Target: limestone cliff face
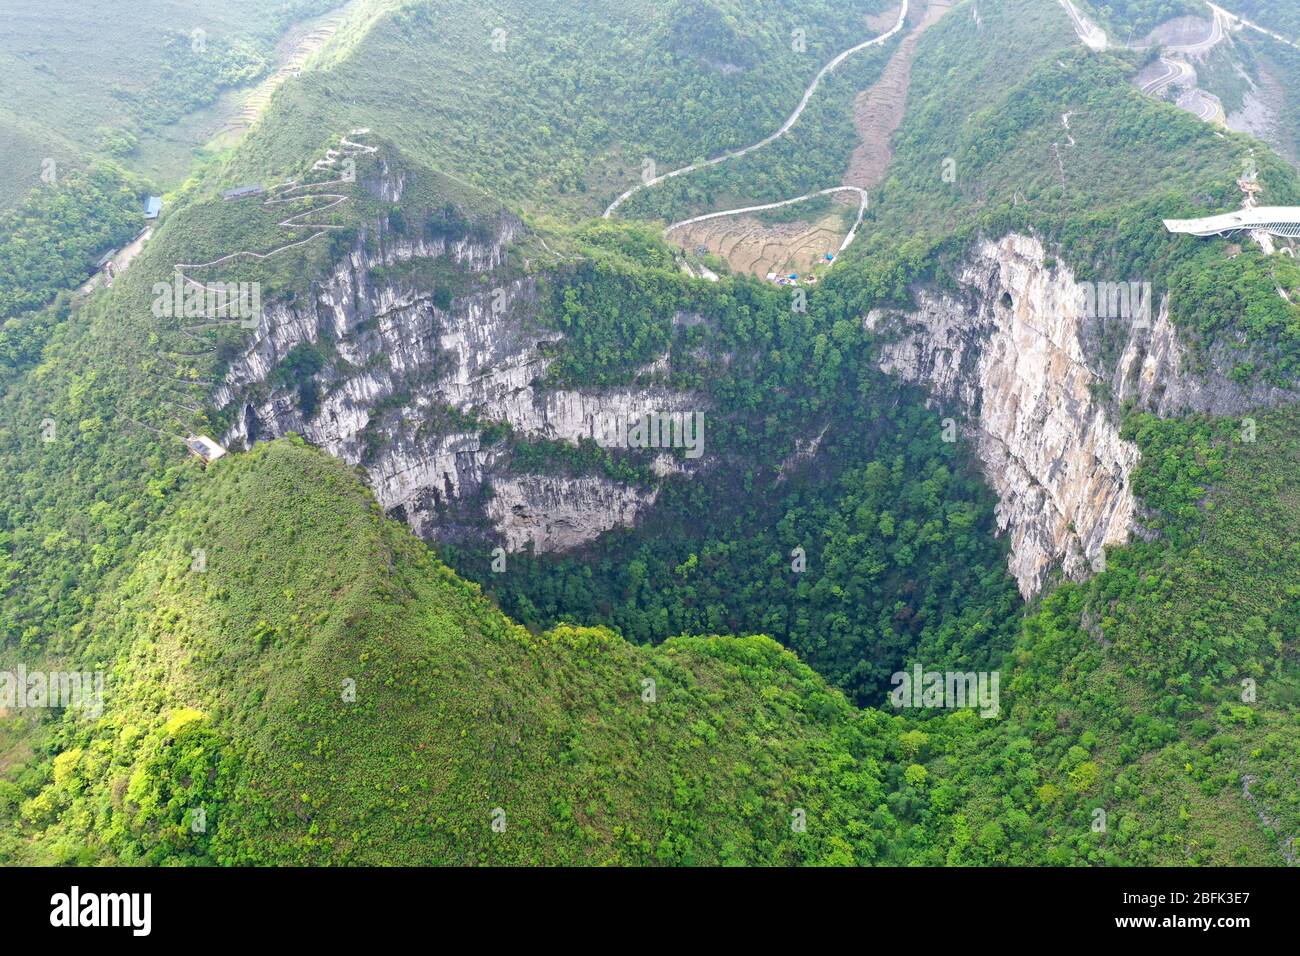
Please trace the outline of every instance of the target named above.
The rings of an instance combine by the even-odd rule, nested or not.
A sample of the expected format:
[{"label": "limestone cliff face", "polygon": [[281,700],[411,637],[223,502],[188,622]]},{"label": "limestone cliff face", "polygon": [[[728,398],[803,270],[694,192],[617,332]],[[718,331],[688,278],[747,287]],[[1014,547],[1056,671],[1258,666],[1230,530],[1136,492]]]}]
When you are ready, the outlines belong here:
[{"label": "limestone cliff face", "polygon": [[[230,411],[233,422],[224,440],[236,447],[294,432],[349,463],[362,466],[380,503],[424,537],[453,537],[487,520],[510,551],[532,544],[539,552],[575,547],[616,526],[629,524],[657,497],[657,487],[617,483],[605,477],[513,473],[505,443],[486,444],[480,435],[483,424],[506,423],[520,436],[571,442],[591,436],[598,416],[697,410],[703,405],[696,397],[649,385],[597,390],[545,390],[539,383],[552,361],[545,348],[560,337],[537,323],[538,291],[534,277],[503,269],[510,245],[524,230],[518,219],[502,214],[486,240],[408,240],[385,230],[361,238],[307,299],[268,306],[250,343],[233,359],[214,397],[216,407]],[[470,291],[438,306],[432,291],[393,266],[418,260],[440,260],[472,278]],[[297,388],[276,372],[292,350],[305,342],[328,358],[316,378],[321,398],[307,415]],[[656,474],[691,470],[675,461],[656,464]]]},{"label": "limestone cliff face", "polygon": [[[1162,415],[1195,410],[1226,416],[1287,397],[1273,388],[1244,389],[1229,381],[1213,363],[1193,374],[1184,344],[1179,341],[1163,301],[1144,324],[1125,318],[1099,319],[1089,314],[1083,292],[1069,267],[1049,266],[1039,240],[1014,234],[977,244],[958,273],[959,293],[918,292],[915,312],[872,311],[865,323],[881,335],[880,368],[927,387],[938,405],[955,409],[975,446],[985,475],[998,496],[997,518],[1000,530],[1010,535],[1010,568],[1026,598],[1037,593],[1057,566],[1069,577],[1080,578],[1103,563],[1105,546],[1126,542],[1136,529],[1137,505],[1128,479],[1139,460],[1138,448],[1120,437],[1117,408],[1127,398]],[[1119,360],[1104,361],[1102,343],[1119,335]]]},{"label": "limestone cliff face", "polygon": [[[663,454],[652,463],[653,483],[624,484],[601,475],[520,473],[512,467],[509,443],[485,441],[483,426],[504,422],[519,436],[573,443],[597,434],[597,422],[608,416],[629,419],[647,412],[702,411],[704,398],[663,388],[667,358],[648,364],[628,387],[562,390],[543,386],[558,333],[539,322],[539,290],[531,274],[508,268],[509,248],[524,231],[520,221],[503,213],[474,239],[411,239],[392,234],[382,222],[304,296],[267,306],[254,336],[232,360],[214,399],[229,416],[226,444],[238,446],[293,431],[365,471],[379,502],[424,537],[453,538],[491,529],[508,550],[558,551],[577,547],[614,528],[631,525],[658,497],[658,481],[697,470],[699,462]],[[1242,388],[1226,378],[1214,353],[1193,363],[1161,302],[1141,328],[1128,319],[1095,319],[1071,270],[1051,264],[1037,239],[1015,234],[974,246],[956,275],[956,291],[918,290],[914,312],[873,312],[865,321],[880,337],[879,363],[884,370],[927,387],[936,402],[962,420],[998,500],[997,520],[1011,544],[1010,568],[1026,598],[1039,592],[1055,568],[1077,579],[1100,565],[1105,549],[1141,530],[1130,478],[1140,453],[1119,435],[1117,408],[1128,400],[1163,415],[1196,410],[1224,416],[1298,397],[1267,387]],[[315,379],[320,399],[305,414],[299,388],[282,373],[286,356],[305,342],[325,358]],[[449,302],[402,263],[439,260],[469,279]],[[815,453],[819,436],[810,434],[790,463]]]},{"label": "limestone cliff face", "polygon": [[536,552],[563,551],[581,545],[599,534],[617,527],[632,525],[641,509],[654,503],[658,493],[657,488],[645,493],[598,477],[584,476],[559,482],[542,475],[505,476],[493,483],[494,497],[487,503],[487,514],[503,537],[506,551],[522,551],[531,543]]}]

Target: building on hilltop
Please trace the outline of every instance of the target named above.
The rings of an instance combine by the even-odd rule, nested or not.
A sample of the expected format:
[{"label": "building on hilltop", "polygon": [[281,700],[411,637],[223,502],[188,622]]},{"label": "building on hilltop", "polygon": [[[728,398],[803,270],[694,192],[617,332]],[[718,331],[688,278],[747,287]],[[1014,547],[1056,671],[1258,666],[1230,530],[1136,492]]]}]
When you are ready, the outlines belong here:
[{"label": "building on hilltop", "polygon": [[185,441],[188,449],[206,465],[222,457],[227,454],[227,450],[208,436],[191,434]]}]

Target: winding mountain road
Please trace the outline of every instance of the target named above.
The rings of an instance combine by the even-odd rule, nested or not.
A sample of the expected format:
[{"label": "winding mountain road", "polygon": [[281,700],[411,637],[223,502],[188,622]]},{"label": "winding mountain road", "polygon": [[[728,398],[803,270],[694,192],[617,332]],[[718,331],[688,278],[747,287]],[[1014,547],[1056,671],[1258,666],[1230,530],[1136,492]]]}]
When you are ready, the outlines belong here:
[{"label": "winding mountain road", "polygon": [[[333,180],[301,184],[288,182],[271,188],[262,203],[264,207],[316,198],[333,200],[325,204],[292,215],[278,222],[277,227],[288,229],[310,228],[318,231],[304,239],[291,242],[264,253],[247,250],[239,250],[204,263],[175,263],[174,268],[184,283],[207,291],[208,287],[187,274],[185,270],[201,270],[243,257],[259,260],[269,259],[290,249],[305,245],[332,230],[346,228],[339,224],[302,221],[335,207],[352,198],[346,194],[299,191],[355,182],[355,178],[345,177]],[[346,157],[376,152],[377,148],[341,137],[338,154]],[[183,324],[180,330],[185,334],[193,336],[197,332],[223,325],[243,323],[244,319],[224,319],[187,328]],[[351,135],[362,135],[358,130]]]},{"label": "winding mountain road", "polygon": [[1166,52],[1187,56],[1198,56],[1212,50],[1226,35],[1223,11],[1213,5],[1209,4],[1214,15],[1211,20],[1211,29],[1209,35],[1201,40],[1188,44],[1181,45],[1171,44],[1166,47]]},{"label": "winding mountain road", "polygon": [[[1225,39],[1234,15],[1211,3],[1207,3],[1212,13],[1207,34],[1189,42],[1164,44],[1159,62],[1162,72],[1138,84],[1142,93],[1157,98],[1172,86],[1183,87],[1183,92],[1176,97],[1176,105],[1206,123],[1226,125],[1227,117],[1219,98],[1198,87],[1196,71],[1185,58],[1203,56]],[[1068,12],[1078,38],[1093,51],[1107,50],[1112,44],[1105,31],[1082,15],[1071,0],[1059,0],[1060,5]],[[1117,43],[1115,48],[1142,51],[1152,48],[1148,43]]]},{"label": "winding mountain road", "polygon": [[[621,204],[643,189],[652,187],[669,179],[744,156],[781,138],[795,125],[808,104],[823,78],[839,66],[848,57],[864,49],[886,42],[903,28],[909,9],[909,0],[903,0],[898,19],[894,26],[885,33],[843,51],[822,67],[805,91],[796,109],[778,130],[761,140],[746,147],[706,160],[673,170],[632,187],[615,199],[603,213],[603,218],[609,218]],[[789,202],[795,202],[808,197],[799,197]]]},{"label": "winding mountain road", "polygon": [[1194,84],[1196,80],[1195,72],[1190,65],[1184,62],[1167,59],[1162,56],[1159,62],[1166,72],[1139,87],[1143,93],[1154,96],[1172,84],[1181,79],[1185,84]]},{"label": "winding mountain road", "polygon": [[844,192],[851,192],[859,196],[859,206],[856,219],[853,226],[839,247],[841,252],[851,244],[867,210],[868,200],[867,192],[859,187],[849,186],[836,186],[777,202],[721,211],[717,211],[686,219],[668,226],[663,233],[665,237],[674,230],[700,222],[722,217],[757,212],[787,206],[820,196]]},{"label": "winding mountain road", "polygon": [[1198,88],[1193,88],[1180,96],[1176,104],[1180,108],[1191,113],[1197,118],[1204,122],[1221,124],[1226,125],[1226,115],[1220,101],[1211,94]]},{"label": "winding mountain road", "polygon": [[[1210,20],[1210,29],[1207,35],[1190,43],[1172,43],[1163,45],[1164,54],[1174,56],[1199,56],[1208,52],[1220,43],[1226,36],[1226,28],[1232,19],[1240,19],[1212,3],[1207,3],[1213,14]],[[1103,51],[1114,45],[1120,48],[1141,51],[1151,49],[1151,43],[1112,43],[1105,30],[1084,16],[1071,0],[1058,0],[1069,15],[1077,36],[1086,46],[1096,51]],[[1248,21],[1242,21],[1253,27]]]}]

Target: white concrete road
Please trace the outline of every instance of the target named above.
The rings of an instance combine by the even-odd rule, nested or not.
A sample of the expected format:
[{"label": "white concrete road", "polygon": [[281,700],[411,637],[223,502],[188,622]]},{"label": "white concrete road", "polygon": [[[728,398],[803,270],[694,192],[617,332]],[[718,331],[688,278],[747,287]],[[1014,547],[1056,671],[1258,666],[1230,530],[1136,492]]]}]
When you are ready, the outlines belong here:
[{"label": "white concrete road", "polygon": [[868,204],[868,196],[866,191],[858,187],[850,186],[837,186],[810,193],[797,197],[777,202],[709,213],[683,220],[667,227],[663,233],[665,237],[674,230],[696,223],[721,217],[738,215],[783,207],[823,195],[829,195],[841,192],[852,192],[859,196],[859,206],[856,218],[853,226],[839,247],[840,252],[847,248],[853,241],[864,217]]},{"label": "white concrete road", "polygon": [[909,0],[903,0],[898,19],[894,26],[885,33],[843,51],[823,66],[806,90],[796,109],[776,132],[755,143],[735,151],[677,169],[631,187],[613,201],[603,214],[603,218],[609,218],[622,203],[641,190],[652,187],[668,179],[738,158],[769,144],[782,137],[795,125],[823,78],[853,54],[867,48],[884,43],[903,28],[909,7]]},{"label": "white concrete road", "polygon": [[1270,37],[1277,41],[1300,50],[1300,44],[1292,40],[1229,11],[1213,3],[1207,4],[1217,14],[1224,18],[1227,23],[1250,29]]}]

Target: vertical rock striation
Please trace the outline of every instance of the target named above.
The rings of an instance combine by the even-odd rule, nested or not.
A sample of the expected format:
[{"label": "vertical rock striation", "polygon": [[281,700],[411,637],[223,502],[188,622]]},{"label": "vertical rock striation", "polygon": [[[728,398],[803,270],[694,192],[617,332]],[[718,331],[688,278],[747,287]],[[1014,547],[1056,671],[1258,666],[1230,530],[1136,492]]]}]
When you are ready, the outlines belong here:
[{"label": "vertical rock striation", "polygon": [[[657,387],[549,390],[539,384],[552,361],[546,348],[561,337],[537,321],[539,294],[535,278],[504,270],[508,247],[523,231],[520,221],[502,213],[487,239],[408,240],[385,231],[362,237],[306,299],[269,305],[251,341],[235,356],[214,396],[215,406],[232,414],[226,444],[240,446],[294,432],[351,464],[362,466],[380,503],[424,537],[454,537],[487,520],[511,549],[561,550],[579,545],[614,527],[629,524],[657,497],[657,488],[616,482],[606,477],[511,473],[505,444],[484,443],[481,426],[506,423],[519,436],[575,443],[592,435],[598,417],[701,409],[698,397]],[[469,291],[439,305],[433,291],[395,265],[437,259],[474,278]],[[309,346],[326,359],[315,379],[321,397],[307,414],[296,386],[277,377],[277,371],[297,346]],[[691,471],[690,464],[655,468],[656,474]]]},{"label": "vertical rock striation", "polygon": [[[1244,388],[1228,380],[1213,361],[1194,373],[1163,302],[1145,323],[1126,317],[1099,319],[1087,313],[1084,294],[1069,267],[1049,265],[1040,241],[1014,233],[999,240],[978,242],[958,272],[959,293],[917,292],[917,310],[905,313],[876,310],[866,317],[867,327],[881,335],[880,368],[926,387],[939,404],[960,408],[986,478],[998,496],[997,518],[1000,530],[1010,535],[1010,569],[1026,599],[1038,593],[1055,567],[1071,578],[1081,578],[1103,561],[1104,546],[1125,543],[1135,528],[1136,505],[1129,478],[1140,457],[1137,447],[1119,436],[1118,405],[1126,399],[1163,415],[1196,410],[1225,416],[1287,399],[1288,393],[1265,387]],[[1123,339],[1117,362],[1101,359],[1105,322]]]}]

